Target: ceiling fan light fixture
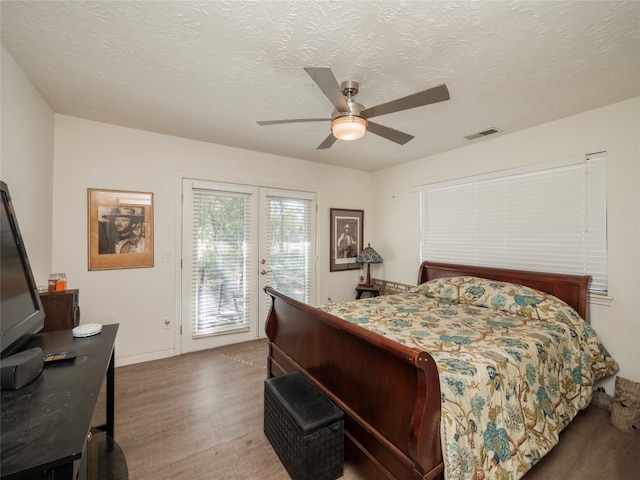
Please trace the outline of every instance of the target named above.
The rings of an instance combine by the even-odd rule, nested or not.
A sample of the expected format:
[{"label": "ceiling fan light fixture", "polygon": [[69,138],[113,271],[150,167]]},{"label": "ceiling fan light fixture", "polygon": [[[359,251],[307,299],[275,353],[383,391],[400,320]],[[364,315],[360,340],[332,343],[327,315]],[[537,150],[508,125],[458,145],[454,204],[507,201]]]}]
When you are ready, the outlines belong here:
[{"label": "ceiling fan light fixture", "polygon": [[331,123],[331,129],[332,133],[337,139],[344,140],[355,140],[363,137],[366,132],[368,124],[367,120],[362,117],[354,115],[343,115],[333,119]]}]

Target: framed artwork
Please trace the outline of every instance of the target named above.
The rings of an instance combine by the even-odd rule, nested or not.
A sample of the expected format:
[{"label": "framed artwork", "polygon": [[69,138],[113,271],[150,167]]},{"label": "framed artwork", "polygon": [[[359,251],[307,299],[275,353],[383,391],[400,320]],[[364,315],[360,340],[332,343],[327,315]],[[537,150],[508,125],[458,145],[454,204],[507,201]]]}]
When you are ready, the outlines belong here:
[{"label": "framed artwork", "polygon": [[356,258],[363,247],[363,223],[364,211],[360,210],[338,209],[330,208],[330,271],[354,270],[360,269],[360,265],[356,262]]},{"label": "framed artwork", "polygon": [[89,270],[95,270],[152,267],[154,263],[153,248],[153,193],[96,189],[88,188],[88,260]]}]

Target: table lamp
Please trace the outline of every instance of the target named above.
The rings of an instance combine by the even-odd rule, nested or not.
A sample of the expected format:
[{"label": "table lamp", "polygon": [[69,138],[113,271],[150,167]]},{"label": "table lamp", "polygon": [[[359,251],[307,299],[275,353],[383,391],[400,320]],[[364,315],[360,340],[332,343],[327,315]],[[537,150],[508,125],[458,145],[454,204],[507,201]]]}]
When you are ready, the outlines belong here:
[{"label": "table lamp", "polygon": [[370,275],[370,263],[384,263],[382,258],[368,243],[368,246],[364,248],[356,258],[356,262],[362,264],[367,263],[367,272],[366,281],[363,286],[368,287],[372,287]]}]

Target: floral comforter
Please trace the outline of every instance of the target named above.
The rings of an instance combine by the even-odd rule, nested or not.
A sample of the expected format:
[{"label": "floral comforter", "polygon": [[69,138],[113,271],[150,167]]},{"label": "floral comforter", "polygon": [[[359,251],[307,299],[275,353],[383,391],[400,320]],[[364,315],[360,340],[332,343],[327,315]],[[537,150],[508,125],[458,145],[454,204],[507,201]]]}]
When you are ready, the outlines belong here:
[{"label": "floral comforter", "polygon": [[473,277],[452,277],[430,281],[406,293],[328,305],[320,309],[401,343],[430,353],[439,367],[442,403],[441,434],[446,479],[479,479],[515,480],[521,477],[557,443],[560,431],[573,419],[577,412],[589,405],[595,381],[618,371],[618,365],[603,346],[594,330],[569,306],[555,297],[527,287]]}]

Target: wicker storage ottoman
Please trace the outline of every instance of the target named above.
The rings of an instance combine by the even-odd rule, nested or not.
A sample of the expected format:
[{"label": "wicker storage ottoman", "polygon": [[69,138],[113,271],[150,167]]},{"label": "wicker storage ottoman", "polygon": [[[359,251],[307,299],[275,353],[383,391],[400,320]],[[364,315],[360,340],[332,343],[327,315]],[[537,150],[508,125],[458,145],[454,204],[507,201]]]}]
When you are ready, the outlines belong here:
[{"label": "wicker storage ottoman", "polygon": [[264,432],[287,471],[293,480],[333,480],[343,475],[344,443],[344,413],[298,371],[281,376],[265,380],[264,403]]}]

